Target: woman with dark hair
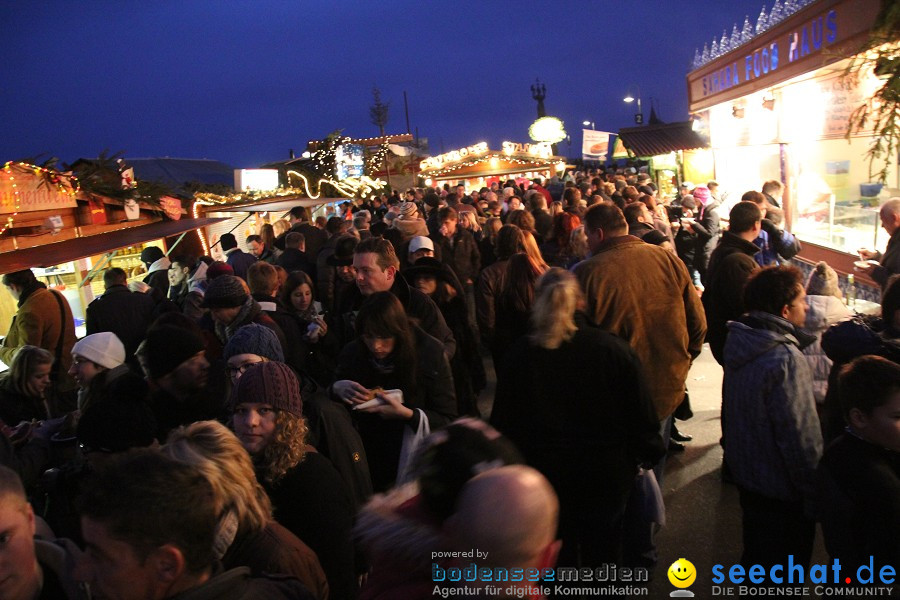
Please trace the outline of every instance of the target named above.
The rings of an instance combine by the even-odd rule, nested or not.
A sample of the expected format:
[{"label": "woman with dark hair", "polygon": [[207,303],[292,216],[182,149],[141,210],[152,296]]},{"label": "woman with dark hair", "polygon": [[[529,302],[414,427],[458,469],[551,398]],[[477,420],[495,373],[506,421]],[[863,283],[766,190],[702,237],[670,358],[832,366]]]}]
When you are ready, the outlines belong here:
[{"label": "woman with dark hair", "polygon": [[[367,451],[374,491],[383,491],[391,487],[397,479],[403,438],[417,431],[421,419],[426,419],[431,431],[447,424],[456,416],[456,402],[450,366],[444,353],[443,345],[409,320],[399,300],[389,292],[378,292],[369,296],[361,306],[355,325],[359,337],[345,346],[338,358],[335,376],[337,380],[332,386],[331,393],[337,399],[352,407],[359,431]],[[400,394],[384,392],[399,389]]]},{"label": "woman with dark hair", "polygon": [[501,292],[497,297],[495,305],[496,323],[492,353],[495,369],[499,369],[502,365],[504,356],[509,348],[521,337],[528,332],[528,316],[533,300],[536,281],[545,270],[545,266],[539,264],[526,253],[512,255],[508,262]]},{"label": "woman with dark hair", "polygon": [[308,274],[303,271],[293,271],[288,277],[281,289],[280,300],[290,314],[296,318],[303,334],[301,339],[291,341],[301,347],[297,354],[303,357],[299,366],[320,385],[328,385],[333,379],[334,362],[339,349],[336,335],[330,335],[321,303],[314,299],[314,285]]},{"label": "woman with dark hair", "polygon": [[[616,562],[621,549],[621,519],[640,463],[653,464],[664,453],[656,414],[644,383],[639,359],[625,342],[589,324],[581,310],[585,299],[573,274],[560,268],[552,268],[539,279],[530,313],[530,334],[507,353],[505,367],[498,370],[497,392],[490,423],[519,446],[528,464],[541,471],[555,487],[560,499],[559,537],[564,541],[558,565],[570,567]],[[585,477],[585,473],[603,473],[603,477]],[[599,427],[601,423],[610,424],[611,430]]]},{"label": "woman with dark hair", "polygon": [[496,252],[497,235],[503,224],[499,218],[495,217],[490,217],[485,222],[482,228],[482,238],[479,242],[479,250],[482,260],[482,270],[493,264],[498,260]]},{"label": "woman with dark hair", "polygon": [[309,449],[306,443],[308,428],[303,416],[299,382],[291,368],[283,363],[270,361],[250,366],[236,382],[231,396],[232,428],[252,459],[257,477],[271,500],[276,521],[293,533],[315,551],[327,578],[331,597],[352,599],[358,595],[354,565],[354,552],[351,537],[353,510],[349,492],[340,476],[327,458]]},{"label": "woman with dark hair", "polygon": [[10,368],[0,379],[0,418],[6,425],[14,427],[23,421],[44,420],[59,415],[52,415],[45,394],[50,384],[50,374],[54,360],[51,352],[35,346],[26,345],[19,348],[14,355]]},{"label": "woman with dark hair", "polygon": [[431,257],[424,257],[417,260],[415,264],[404,273],[410,285],[417,288],[431,298],[441,311],[457,342],[457,349],[450,363],[455,387],[457,403],[457,411],[459,415],[480,416],[476,398],[486,384],[484,366],[478,348],[476,333],[469,319],[463,288],[458,279],[450,267]]},{"label": "woman with dark hair", "polygon": [[265,223],[260,227],[259,235],[265,246],[266,250],[270,251],[272,255],[272,263],[284,252],[275,246],[275,241],[276,237],[273,224]]}]

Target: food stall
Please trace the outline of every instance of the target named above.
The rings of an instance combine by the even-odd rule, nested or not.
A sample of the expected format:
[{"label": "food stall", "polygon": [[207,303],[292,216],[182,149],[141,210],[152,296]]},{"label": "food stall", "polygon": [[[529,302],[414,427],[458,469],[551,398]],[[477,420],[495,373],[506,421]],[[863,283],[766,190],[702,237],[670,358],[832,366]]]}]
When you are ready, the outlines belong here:
[{"label": "food stall", "polygon": [[550,143],[517,143],[506,141],[501,144],[501,150],[490,150],[486,142],[423,159],[420,164],[420,177],[425,178],[426,187],[439,187],[445,183],[453,185],[464,184],[468,190],[489,186],[494,182],[501,183],[509,179],[524,180],[538,177],[549,178],[564,171],[566,158],[553,155]]},{"label": "food stall", "polygon": [[[728,40],[725,53],[701,57],[696,68],[687,75],[690,109],[696,127],[709,134],[715,180],[737,198],[747,190],[760,190],[764,181],[775,180],[784,183],[783,205],[786,225],[805,246],[798,259],[806,266],[825,259],[843,278],[852,272],[857,248],[885,248],[887,238],[878,221],[878,206],[890,197],[900,195],[900,180],[895,159],[887,172],[887,186],[870,182],[871,167],[866,153],[877,137],[871,126],[848,134],[852,111],[870,101],[884,82],[866,61],[866,50],[881,4],[880,0],[820,0],[801,6],[776,3],[778,18],[768,18],[763,10],[754,34]],[[867,276],[857,274],[860,298],[877,299],[879,290]]]},{"label": "food stall", "polygon": [[652,123],[644,126],[624,128],[619,131],[618,138],[633,156],[648,161],[648,169],[662,197],[675,195],[677,181],[705,182],[713,178],[711,155],[708,140],[694,130],[691,121],[672,123]]},{"label": "food stall", "polygon": [[[84,309],[91,300],[103,291],[102,278],[95,276],[109,265],[124,268],[130,280],[143,278],[145,269],[139,258],[141,250],[152,244],[170,250],[186,232],[216,223],[217,219],[181,219],[181,208],[176,199],[168,199],[162,204],[170,214],[162,216],[159,208],[138,202],[127,211],[122,201],[90,195],[78,189],[78,182],[72,175],[33,165],[9,162],[0,171],[0,274],[31,268],[42,282],[64,294],[72,309],[78,331],[83,334]],[[0,336],[5,335],[17,307],[10,294],[0,293]]]}]

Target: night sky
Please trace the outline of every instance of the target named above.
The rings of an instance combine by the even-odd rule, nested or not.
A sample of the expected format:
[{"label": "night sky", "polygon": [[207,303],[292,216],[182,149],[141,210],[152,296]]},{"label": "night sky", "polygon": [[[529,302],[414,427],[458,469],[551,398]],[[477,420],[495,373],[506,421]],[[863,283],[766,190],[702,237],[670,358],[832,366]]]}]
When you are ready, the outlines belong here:
[{"label": "night sky", "polygon": [[633,107],[621,102],[630,85],[639,85],[647,118],[652,98],[663,121],[687,120],[686,77],[695,51],[749,15],[753,24],[763,4],[757,0],[520,1],[435,2],[431,1],[173,1],[131,2],[92,0],[85,2],[4,2],[0,30],[0,161],[45,155],[69,162],[107,150],[133,158],[152,157],[211,158],[244,168],[286,158],[290,147],[300,153],[309,139],[321,138],[337,128],[353,138],[378,135],[368,116],[375,84],[390,103],[389,133],[406,132],[402,91],[408,91],[410,127],[428,140],[433,154],[484,141],[496,149],[503,140],[528,142],[527,128],[537,115],[529,87],[538,78],[547,85],[546,112],[564,120],[573,145],[561,144],[560,153],[579,155],[581,121],[594,120],[597,128],[610,131],[633,125]]}]

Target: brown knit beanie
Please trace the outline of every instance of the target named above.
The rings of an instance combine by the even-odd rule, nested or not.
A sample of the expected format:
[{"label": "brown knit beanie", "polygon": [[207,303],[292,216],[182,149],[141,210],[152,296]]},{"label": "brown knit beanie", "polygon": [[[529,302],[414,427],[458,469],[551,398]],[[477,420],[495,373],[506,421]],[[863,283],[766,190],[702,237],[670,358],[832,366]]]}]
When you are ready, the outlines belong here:
[{"label": "brown knit beanie", "polygon": [[267,403],[277,410],[282,410],[299,417],[303,416],[299,381],[291,368],[282,362],[268,361],[251,366],[238,380],[234,388],[231,399],[231,405],[232,411],[240,402]]}]

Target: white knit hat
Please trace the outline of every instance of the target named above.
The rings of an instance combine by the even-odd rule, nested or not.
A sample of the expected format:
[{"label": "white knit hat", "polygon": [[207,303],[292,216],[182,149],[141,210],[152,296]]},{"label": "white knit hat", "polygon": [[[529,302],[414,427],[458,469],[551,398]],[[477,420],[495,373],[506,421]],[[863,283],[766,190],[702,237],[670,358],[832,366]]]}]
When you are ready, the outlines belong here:
[{"label": "white knit hat", "polygon": [[123,344],[115,334],[110,332],[102,332],[87,336],[76,342],[72,349],[72,354],[82,357],[108,369],[112,369],[124,363],[126,356]]}]

